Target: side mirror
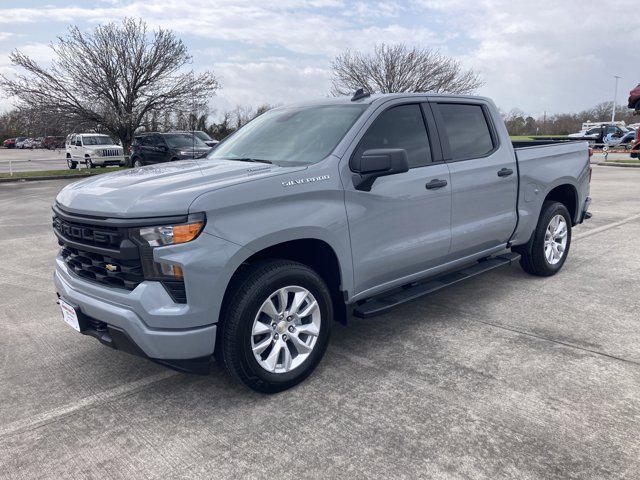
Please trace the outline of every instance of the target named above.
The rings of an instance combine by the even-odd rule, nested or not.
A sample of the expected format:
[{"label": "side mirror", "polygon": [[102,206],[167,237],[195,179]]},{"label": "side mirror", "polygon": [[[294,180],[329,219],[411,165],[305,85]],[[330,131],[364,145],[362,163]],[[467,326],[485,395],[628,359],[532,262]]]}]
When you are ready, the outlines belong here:
[{"label": "side mirror", "polygon": [[359,156],[352,157],[350,164],[350,168],[354,172],[353,179],[355,190],[370,191],[375,179],[379,177],[397,174],[407,172],[409,169],[408,157],[405,149],[393,148],[386,148],[384,149],[371,149],[364,152]]}]

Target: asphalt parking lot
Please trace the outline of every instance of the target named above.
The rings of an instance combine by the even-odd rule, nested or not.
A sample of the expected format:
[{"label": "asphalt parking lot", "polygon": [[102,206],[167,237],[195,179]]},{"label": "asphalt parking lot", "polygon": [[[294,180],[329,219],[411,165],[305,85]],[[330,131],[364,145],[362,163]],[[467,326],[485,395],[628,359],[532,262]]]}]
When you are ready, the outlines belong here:
[{"label": "asphalt parking lot", "polygon": [[4,238],[0,264],[0,478],[32,478],[512,478],[637,478],[640,471],[640,293],[640,169],[594,167],[592,190],[594,219],[575,229],[570,256],[561,274],[545,279],[527,276],[517,265],[465,282],[371,320],[352,320],[347,327],[335,325],[328,353],[316,372],[298,388],[272,396],[262,396],[233,383],[219,367],[207,377],[179,374],[135,357],[106,348],[93,339],[77,334],[61,320],[50,276],[57,245],[50,231],[50,205],[56,193],[67,181],[29,182],[0,185],[0,223]]}]

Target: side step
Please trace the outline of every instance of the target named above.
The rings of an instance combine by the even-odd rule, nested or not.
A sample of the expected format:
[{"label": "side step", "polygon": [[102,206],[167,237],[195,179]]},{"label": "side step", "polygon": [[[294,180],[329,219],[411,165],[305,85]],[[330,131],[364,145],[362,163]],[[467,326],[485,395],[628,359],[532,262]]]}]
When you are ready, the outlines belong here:
[{"label": "side step", "polygon": [[374,297],[355,307],[353,314],[359,318],[367,318],[383,314],[395,307],[446,287],[502,266],[510,265],[520,259],[521,255],[514,252],[508,252],[479,262],[471,266],[435,277],[423,283],[414,283]]}]

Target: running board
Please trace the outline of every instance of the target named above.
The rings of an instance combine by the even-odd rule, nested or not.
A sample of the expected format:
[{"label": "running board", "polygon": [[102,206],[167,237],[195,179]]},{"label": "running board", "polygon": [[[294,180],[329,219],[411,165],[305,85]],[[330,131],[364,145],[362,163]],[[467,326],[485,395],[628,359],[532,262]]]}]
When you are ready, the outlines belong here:
[{"label": "running board", "polygon": [[479,262],[471,266],[435,277],[423,283],[412,283],[394,290],[389,293],[384,293],[367,300],[354,308],[353,315],[359,318],[368,318],[386,313],[393,308],[399,305],[416,299],[462,281],[503,266],[510,265],[520,259],[521,255],[514,252],[509,252]]}]

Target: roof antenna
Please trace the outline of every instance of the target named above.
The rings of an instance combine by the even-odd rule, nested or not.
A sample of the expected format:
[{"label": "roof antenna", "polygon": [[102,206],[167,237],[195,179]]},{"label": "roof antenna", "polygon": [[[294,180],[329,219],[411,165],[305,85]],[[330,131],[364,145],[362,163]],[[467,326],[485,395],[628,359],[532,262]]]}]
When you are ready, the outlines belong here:
[{"label": "roof antenna", "polygon": [[365,92],[363,88],[359,88],[354,94],[351,99],[351,101],[356,101],[370,96],[370,93],[366,92]]}]

